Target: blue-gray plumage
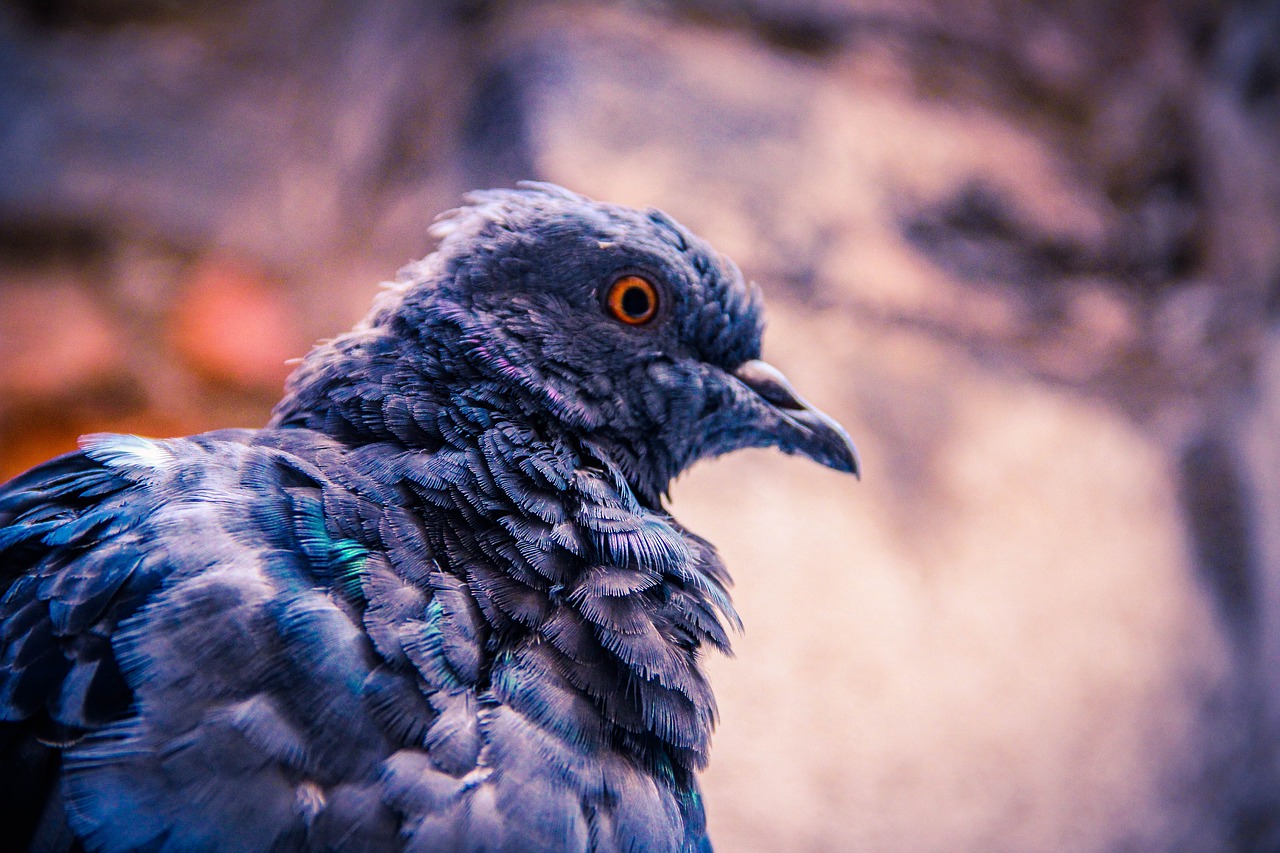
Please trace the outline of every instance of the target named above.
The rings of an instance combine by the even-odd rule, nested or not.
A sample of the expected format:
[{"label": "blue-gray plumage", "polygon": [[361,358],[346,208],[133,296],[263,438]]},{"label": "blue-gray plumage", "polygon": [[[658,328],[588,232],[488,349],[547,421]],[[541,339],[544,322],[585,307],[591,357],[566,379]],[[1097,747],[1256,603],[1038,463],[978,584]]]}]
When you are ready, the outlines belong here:
[{"label": "blue-gray plumage", "polygon": [[759,356],[762,327],[760,295],[729,262],[662,213],[596,203],[550,185],[528,184],[517,190],[478,193],[438,223],[439,251],[407,269],[355,330],[313,350],[293,376],[269,426],[164,441],[104,434],[0,487],[0,812],[8,849],[123,851],[388,850],[429,851],[708,851],[696,772],[704,766],[717,709],[698,658],[706,646],[726,651],[736,618],[726,588],[730,581],[712,546],[671,519],[660,501],[672,478],[696,460],[750,446],[774,446],[856,473],[854,448],[836,423],[803,402]]}]

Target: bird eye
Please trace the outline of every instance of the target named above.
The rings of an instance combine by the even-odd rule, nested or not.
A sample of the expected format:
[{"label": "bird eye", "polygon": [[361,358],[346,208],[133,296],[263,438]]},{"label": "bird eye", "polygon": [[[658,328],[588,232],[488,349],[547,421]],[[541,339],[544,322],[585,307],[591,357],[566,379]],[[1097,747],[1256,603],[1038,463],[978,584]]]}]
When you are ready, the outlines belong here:
[{"label": "bird eye", "polygon": [[642,325],[653,319],[657,312],[658,304],[658,295],[655,286],[645,279],[635,275],[627,275],[614,282],[610,287],[607,293],[606,305],[609,312],[615,319],[630,325]]}]

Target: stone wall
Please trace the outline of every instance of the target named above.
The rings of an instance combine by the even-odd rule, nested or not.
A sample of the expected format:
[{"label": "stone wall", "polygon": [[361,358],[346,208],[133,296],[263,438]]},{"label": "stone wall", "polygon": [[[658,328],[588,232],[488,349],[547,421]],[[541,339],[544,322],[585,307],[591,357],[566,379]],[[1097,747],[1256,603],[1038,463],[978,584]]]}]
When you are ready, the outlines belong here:
[{"label": "stone wall", "polygon": [[165,435],[263,422],[293,356],[357,319],[381,280],[428,249],[426,224],[467,189],[539,177],[615,202],[661,206],[729,253],[764,287],[772,316],[765,354],[855,435],[867,465],[862,484],[776,453],[750,452],[698,467],[674,489],[673,512],[723,548],[747,628],[734,659],[711,662],[723,716],[705,785],[713,836],[721,851],[1280,850],[1280,488],[1280,238],[1280,6],[1275,3],[751,0],[646,2],[114,3],[66,0],[0,7],[0,477],[15,473],[98,429]]}]

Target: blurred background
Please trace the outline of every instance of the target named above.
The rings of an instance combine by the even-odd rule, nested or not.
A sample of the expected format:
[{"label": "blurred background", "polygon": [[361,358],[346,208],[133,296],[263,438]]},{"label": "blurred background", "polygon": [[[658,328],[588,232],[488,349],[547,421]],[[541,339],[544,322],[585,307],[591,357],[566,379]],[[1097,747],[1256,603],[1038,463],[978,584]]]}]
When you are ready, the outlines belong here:
[{"label": "blurred background", "polygon": [[771,316],[765,355],[854,434],[866,461],[862,484],[776,452],[749,452],[698,467],[675,486],[673,513],[722,547],[747,627],[735,659],[710,662],[723,714],[705,784],[713,840],[722,851],[1280,851],[1280,32],[1280,1],[1098,0],[676,0],[641,2],[6,0],[0,4],[0,480],[74,445],[78,434],[106,430],[161,436],[264,423],[293,358],[361,317],[379,282],[430,250],[426,227],[465,190],[537,177],[610,201],[662,207],[731,255],[764,287]]}]

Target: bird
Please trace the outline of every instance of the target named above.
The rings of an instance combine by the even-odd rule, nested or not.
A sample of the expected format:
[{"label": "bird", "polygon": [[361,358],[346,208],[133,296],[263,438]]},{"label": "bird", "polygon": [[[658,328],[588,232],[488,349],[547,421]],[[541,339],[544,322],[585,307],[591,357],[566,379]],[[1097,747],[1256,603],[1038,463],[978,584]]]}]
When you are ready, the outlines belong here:
[{"label": "bird", "polygon": [[297,366],[266,426],[160,440],[116,433],[84,436],[79,449],[22,473],[0,488],[0,825],[7,849],[78,851],[710,851],[699,777],[718,712],[702,661],[741,628],[718,551],[667,512],[670,483],[693,463],[745,447],[773,447],[857,476],[860,458],[845,429],[807,401],[762,357],[762,292],[730,261],[665,213],[596,201],[549,183],[471,193],[430,227],[436,248],[381,289],[368,316],[351,331],[317,345]]}]

